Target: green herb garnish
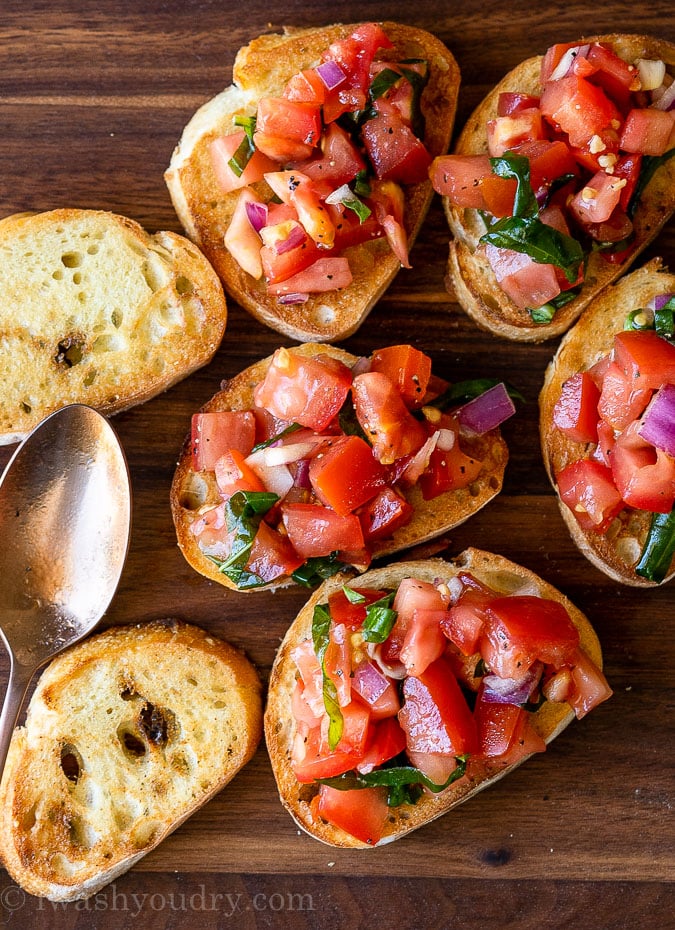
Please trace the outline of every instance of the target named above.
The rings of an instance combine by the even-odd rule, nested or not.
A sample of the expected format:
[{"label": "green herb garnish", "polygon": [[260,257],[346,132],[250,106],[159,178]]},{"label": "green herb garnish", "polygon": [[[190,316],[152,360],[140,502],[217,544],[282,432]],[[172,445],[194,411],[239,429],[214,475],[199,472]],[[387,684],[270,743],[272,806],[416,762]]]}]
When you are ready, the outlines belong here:
[{"label": "green herb garnish", "polygon": [[675,508],[669,513],[653,513],[649,531],[640,558],[635,568],[636,574],[650,581],[657,583],[662,582],[668,573],[675,551]]},{"label": "green herb garnish", "polygon": [[257,531],[263,517],[279,499],[277,495],[269,492],[237,491],[225,504],[225,513],[227,529],[233,534],[232,546],[229,556],[225,560],[209,557],[218,566],[218,571],[225,574],[241,591],[267,584],[264,580],[254,573],[247,571],[246,567]]},{"label": "green herb garnish", "polygon": [[374,78],[369,88],[368,95],[370,100],[373,101],[385,95],[403,76],[401,73],[390,68],[384,68]]},{"label": "green herb garnish", "polygon": [[366,616],[362,628],[363,636],[366,641],[372,643],[383,643],[389,635],[398,615],[391,607],[396,592],[391,593],[370,604],[366,609]]},{"label": "green herb garnish", "polygon": [[627,215],[631,218],[633,217],[644,190],[656,171],[670,159],[675,155],[675,147],[659,156],[651,156],[647,155],[643,156],[638,181],[634,192],[629,203],[627,211]]},{"label": "green herb garnish", "polygon": [[312,626],[312,638],[315,652],[322,671],[324,705],[329,718],[328,742],[330,750],[334,750],[340,741],[343,730],[343,718],[338,701],[336,686],[326,672],[325,663],[325,656],[330,640],[329,635],[332,622],[328,604],[314,606]]},{"label": "green herb garnish", "polygon": [[291,577],[294,582],[308,588],[313,588],[326,579],[347,568],[347,564],[338,559],[338,554],[336,550],[328,556],[310,558],[301,566],[292,573]]},{"label": "green herb garnish", "polygon": [[277,441],[303,428],[299,423],[291,423],[289,426],[285,427],[282,431],[266,440],[259,443],[253,447],[252,452],[256,452],[266,448],[272,445]]},{"label": "green herb garnish", "polygon": [[364,595],[344,584],[342,588],[344,594],[348,601],[352,604],[361,604],[365,602],[366,598]]},{"label": "green herb garnish", "polygon": [[237,116],[234,120],[235,124],[244,128],[245,134],[240,144],[228,162],[229,167],[237,177],[241,176],[255,151],[255,146],[253,142],[253,135],[255,131],[256,123],[256,116]]},{"label": "green herb garnish", "polygon": [[317,779],[319,783],[328,785],[339,790],[349,790],[373,787],[388,787],[388,806],[393,807],[406,803],[414,803],[419,795],[419,790],[413,794],[409,789],[423,786],[434,793],[439,793],[464,776],[469,755],[462,755],[455,758],[457,766],[443,784],[436,784],[418,769],[412,766],[395,766],[376,769],[366,774],[350,771],[331,778]]},{"label": "green herb garnish", "polygon": [[562,292],[550,301],[538,308],[533,308],[529,310],[530,315],[533,322],[544,324],[550,322],[553,318],[557,309],[558,309],[575,299],[579,292],[579,288],[574,288]]}]

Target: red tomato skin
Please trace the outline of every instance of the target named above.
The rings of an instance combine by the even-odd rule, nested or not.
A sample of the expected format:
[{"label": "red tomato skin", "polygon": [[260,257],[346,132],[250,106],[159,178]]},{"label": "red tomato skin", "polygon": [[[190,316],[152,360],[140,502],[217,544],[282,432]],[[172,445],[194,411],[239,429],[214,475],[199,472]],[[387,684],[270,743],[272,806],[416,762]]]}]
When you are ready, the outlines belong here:
[{"label": "red tomato skin", "polygon": [[521,716],[527,713],[520,707],[516,705],[488,703],[483,698],[483,688],[478,694],[474,710],[478,740],[477,757],[484,759],[493,759],[506,753],[521,723]]},{"label": "red tomato skin", "polygon": [[364,440],[356,436],[345,436],[326,443],[318,454],[312,458],[309,470],[310,483],[320,501],[342,515],[348,514],[369,501],[386,485],[387,471],[372,454],[372,450]]},{"label": "red tomato skin", "polygon": [[593,134],[599,134],[615,121],[620,121],[620,114],[617,108],[607,97],[601,89],[582,77],[572,74],[558,80],[548,82],[544,87],[540,104],[543,115],[553,126],[567,134],[572,147],[583,147]]},{"label": "red tomato skin", "polygon": [[311,783],[320,778],[327,778],[336,776],[355,768],[359,761],[359,754],[351,751],[337,750],[329,750],[327,741],[322,738],[321,727],[317,726],[309,730],[305,738],[301,740],[302,744],[302,751],[298,753],[295,746],[291,759],[291,763],[295,777],[300,783]]},{"label": "red tomato skin", "polygon": [[531,95],[522,93],[502,92],[498,98],[498,116],[507,116],[522,110],[539,106],[539,98]]},{"label": "red tomato skin", "polygon": [[617,490],[626,504],[635,508],[657,513],[670,513],[675,503],[675,459],[655,447],[641,438],[637,431],[640,425],[639,421],[633,421],[617,438],[610,455],[612,475]]},{"label": "red tomato skin", "polygon": [[338,414],[350,390],[352,378],[351,373],[344,364],[328,356],[304,357],[280,348],[275,353],[265,377],[255,388],[254,401],[257,406],[264,407],[278,419],[287,422],[296,422],[318,432],[323,431]]},{"label": "red tomato skin", "polygon": [[566,466],[556,476],[560,498],[569,508],[583,529],[602,534],[606,533],[615,517],[620,513],[624,506],[621,496],[615,487],[611,470],[600,462],[589,459],[581,459]]},{"label": "red tomato skin", "polygon": [[362,758],[357,767],[358,772],[365,773],[395,757],[405,750],[406,744],[405,734],[395,716],[388,716],[373,726],[370,740]]},{"label": "red tomato skin", "polygon": [[432,158],[424,145],[404,122],[398,110],[390,105],[385,107],[383,101],[376,101],[377,116],[365,122],[361,134],[369,159],[373,167],[377,178],[396,181],[405,184],[415,184],[427,179]]},{"label": "red tomato skin", "polygon": [[263,484],[246,462],[243,454],[236,449],[232,449],[220,457],[215,463],[214,470],[219,491],[224,498],[229,498],[238,491],[245,491],[262,492],[265,488]]},{"label": "red tomato skin", "polygon": [[623,331],[614,337],[614,359],[627,376],[631,378],[635,389],[645,389],[656,390],[665,382],[675,382],[675,346],[653,331]]},{"label": "red tomato skin", "polygon": [[258,103],[256,125],[256,130],[269,135],[282,137],[316,147],[321,136],[321,117],[319,105],[291,100],[286,97],[262,97]]},{"label": "red tomato skin", "polygon": [[573,694],[567,701],[574,710],[576,717],[580,719],[596,706],[609,698],[613,693],[603,673],[580,648],[572,660],[571,671],[573,683]]},{"label": "red tomato skin", "polygon": [[449,609],[447,617],[441,621],[441,628],[446,637],[466,656],[474,655],[478,650],[487,617],[487,607],[494,598],[494,593],[466,587],[456,602]]},{"label": "red tomato skin", "polygon": [[255,151],[249,160],[241,175],[237,175],[230,167],[228,163],[245,137],[245,133],[242,129],[229,135],[214,139],[209,148],[213,170],[219,186],[224,193],[239,189],[262,179],[266,172],[272,170],[276,167],[275,163],[260,151]]},{"label": "red tomato skin", "polygon": [[396,345],[377,350],[372,356],[370,370],[383,373],[396,385],[406,405],[411,409],[421,406],[424,400],[431,375],[431,359],[424,353],[410,345]]},{"label": "red tomato skin", "polygon": [[458,438],[452,449],[446,451],[436,447],[431,454],[429,466],[419,479],[419,484],[424,500],[430,500],[448,491],[467,487],[477,478],[482,469],[482,462],[467,455],[461,450]]},{"label": "red tomato skin", "polygon": [[512,114],[488,120],[487,127],[488,152],[491,157],[498,157],[511,150],[522,143],[546,138],[545,134],[541,111],[538,107],[523,108]]},{"label": "red tomato skin", "polygon": [[282,509],[282,519],[289,537],[295,549],[304,559],[330,555],[333,551],[348,550],[361,550],[364,546],[363,535],[358,517],[352,514],[341,516],[327,508],[312,504],[283,504]]},{"label": "red tomato skin", "polygon": [[571,439],[578,442],[597,442],[598,403],[600,396],[600,391],[587,372],[579,372],[564,382],[562,388],[561,395],[554,408],[553,415],[553,421],[556,427]]},{"label": "red tomato skin", "polygon": [[598,402],[598,412],[602,420],[617,430],[622,430],[644,411],[651,397],[651,388],[640,388],[638,379],[630,377],[617,362],[610,362],[604,374],[600,396]]},{"label": "red tomato skin", "polygon": [[543,86],[547,82],[565,53],[570,49],[578,46],[578,42],[572,42],[568,43],[559,43],[549,47],[543,57],[540,72],[540,82]]},{"label": "red tomato skin", "polygon": [[413,417],[405,405],[395,385],[382,373],[374,371],[357,375],[352,382],[352,390],[355,413],[360,424],[373,447],[373,454],[383,464],[391,464],[398,458],[416,452],[426,440],[426,432],[422,424]]},{"label": "red tomato skin", "polygon": [[447,610],[440,610],[416,609],[408,626],[399,658],[404,665],[408,675],[420,676],[434,662],[444,653],[447,643],[440,624],[447,616]]},{"label": "red tomato skin", "polygon": [[451,666],[445,658],[441,657],[431,664],[420,677],[410,676],[404,680],[403,688],[404,704],[399,714],[399,720],[406,734],[408,751],[419,753],[437,753],[454,756],[475,752],[477,744],[475,721],[456,679]]},{"label": "red tomato skin", "polygon": [[302,172],[316,182],[323,182],[328,184],[334,189],[352,180],[358,172],[366,168],[366,163],[354,145],[348,133],[336,123],[330,123],[325,129],[321,142],[321,156],[297,165]]},{"label": "red tomato skin", "polygon": [[366,617],[366,609],[368,605],[385,596],[386,592],[382,590],[372,589],[362,589],[357,587],[353,589],[365,599],[355,604],[349,600],[342,589],[331,593],[328,598],[329,610],[334,623],[341,624],[353,631],[360,629]]},{"label": "red tomato skin", "polygon": [[311,812],[314,817],[325,820],[364,843],[374,846],[381,839],[389,812],[386,789],[381,787],[372,787],[360,789],[341,790],[325,785],[321,785],[319,792],[311,802]]},{"label": "red tomato skin", "polygon": [[260,524],[253,543],[250,556],[246,566],[247,570],[257,575],[265,582],[270,582],[284,576],[289,576],[303,564],[304,560],[293,548],[287,537],[282,535],[262,520]]},{"label": "red tomato skin", "polygon": [[481,190],[481,180],[491,175],[491,167],[488,155],[446,155],[436,157],[431,165],[429,174],[434,190],[443,196],[447,196],[453,205],[466,208],[485,209],[486,207]]},{"label": "red tomato skin", "polygon": [[526,254],[488,244],[486,248],[486,256],[494,272],[500,287],[520,309],[536,308],[542,306],[559,294],[561,290],[554,265],[548,264],[536,263]]},{"label": "red tomato skin", "polygon": [[[486,636],[498,650],[514,647],[525,657],[526,667],[520,669],[521,674],[537,660],[558,668],[565,663],[579,646],[579,634],[564,606],[559,602],[535,596],[523,595],[513,595],[494,599],[487,608]],[[488,663],[493,672],[504,677],[518,677],[518,675],[504,674],[505,670]]]},{"label": "red tomato skin", "polygon": [[268,283],[273,286],[287,281],[302,271],[314,264],[320,255],[319,247],[306,235],[304,239],[296,246],[285,251],[279,251],[272,245],[263,245],[260,251],[261,262],[264,276]]},{"label": "red tomato skin", "polygon": [[615,209],[619,204],[622,190],[625,185],[624,179],[609,175],[603,170],[599,170],[587,183],[569,202],[569,209],[581,224],[586,225],[608,221]]},{"label": "red tomato skin", "polygon": [[193,470],[198,471],[213,471],[217,459],[223,454],[233,448],[245,455],[249,454],[255,442],[256,422],[252,411],[213,411],[194,414],[191,423],[191,439]]},{"label": "red tomato skin", "polygon": [[663,155],[667,151],[669,143],[675,124],[675,114],[669,111],[659,110],[649,106],[649,108],[633,109],[629,111],[622,129],[620,140],[620,148],[627,152],[655,156]]},{"label": "red tomato skin", "polygon": [[614,168],[614,175],[619,178],[626,180],[626,185],[621,189],[620,206],[624,211],[628,210],[629,205],[637,185],[640,173],[642,161],[642,155],[632,153],[622,155],[618,158]]},{"label": "red tomato skin", "polygon": [[400,495],[393,488],[385,487],[370,501],[360,509],[359,514],[365,541],[367,545],[391,536],[398,530],[410,522],[415,509]]}]

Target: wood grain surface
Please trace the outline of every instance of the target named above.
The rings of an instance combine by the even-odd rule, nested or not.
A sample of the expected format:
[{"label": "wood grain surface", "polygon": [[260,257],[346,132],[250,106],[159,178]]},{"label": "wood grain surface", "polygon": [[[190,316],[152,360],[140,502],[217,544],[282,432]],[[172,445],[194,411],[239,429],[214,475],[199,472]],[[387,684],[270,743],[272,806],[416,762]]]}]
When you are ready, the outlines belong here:
[{"label": "wood grain surface", "polygon": [[[334,851],[301,834],[279,804],[264,745],[231,785],[129,873],[89,902],[62,906],[26,896],[0,871],[2,926],[63,928],[168,927],[308,928],[382,927],[598,927],[673,926],[673,721],[675,586],[646,592],[619,587],[590,566],[570,542],[539,456],[536,401],[544,370],[557,343],[524,347],[483,334],[467,319],[443,287],[448,234],[438,198],[412,254],[413,270],[402,272],[358,333],[343,345],[355,354],[407,340],[431,354],[436,372],[452,380],[481,376],[505,377],[519,388],[529,401],[504,428],[511,456],[501,497],[446,538],[448,555],[471,545],[495,550],[546,577],[587,613],[601,638],[613,699],[567,729],[542,755],[441,820],[380,851]],[[236,49],[267,28],[369,19],[398,19],[433,31],[451,48],[463,70],[457,128],[488,89],[523,58],[585,33],[634,31],[675,39],[670,1],[533,4],[529,2],[346,2],[327,7],[307,2],[148,0],[94,3],[89,0],[4,0],[0,6],[0,215],[65,206],[104,208],[126,214],[150,229],[180,230],[162,176],[185,122],[199,105],[229,84]],[[232,375],[285,342],[231,302],[228,329],[214,362],[158,398],[113,420],[129,459],[134,495],[132,547],[120,587],[104,625],[176,615],[206,627],[244,649],[266,679],[281,636],[306,597],[302,590],[246,594],[231,593],[193,573],[177,549],[167,497],[176,458],[193,413]],[[673,223],[649,251],[675,266]],[[12,448],[0,448],[0,467],[8,460]]]}]

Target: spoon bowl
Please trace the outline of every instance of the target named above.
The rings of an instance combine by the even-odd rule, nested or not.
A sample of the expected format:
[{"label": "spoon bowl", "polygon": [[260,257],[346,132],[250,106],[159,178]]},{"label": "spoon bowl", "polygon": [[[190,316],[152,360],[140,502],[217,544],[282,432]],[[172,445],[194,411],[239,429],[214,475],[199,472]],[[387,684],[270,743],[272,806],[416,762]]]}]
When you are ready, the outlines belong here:
[{"label": "spoon bowl", "polygon": [[0,480],[0,634],[10,658],[10,674],[0,722],[0,774],[23,698],[35,671],[57,654],[89,633],[105,613],[118,585],[129,546],[131,511],[130,479],[126,461],[117,436],[106,419],[91,407],[73,404],[54,413],[41,422],[16,450]]}]

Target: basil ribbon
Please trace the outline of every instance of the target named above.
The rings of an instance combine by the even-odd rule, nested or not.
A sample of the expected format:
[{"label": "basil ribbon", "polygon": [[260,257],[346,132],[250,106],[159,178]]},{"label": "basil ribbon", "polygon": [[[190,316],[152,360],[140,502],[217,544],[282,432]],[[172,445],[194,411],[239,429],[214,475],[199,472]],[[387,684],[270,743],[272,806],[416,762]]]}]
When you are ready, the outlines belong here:
[{"label": "basil ribbon", "polygon": [[340,741],[343,731],[343,719],[338,700],[336,686],[326,672],[325,663],[325,656],[330,640],[329,636],[331,624],[331,617],[328,604],[314,606],[312,625],[312,638],[315,652],[321,668],[323,683],[323,699],[325,708],[329,718],[328,743],[330,749],[334,750]]},{"label": "basil ribbon", "polygon": [[233,534],[232,548],[226,560],[222,560],[209,556],[217,566],[219,571],[226,575],[240,590],[246,590],[264,585],[266,582],[256,574],[245,570],[258,528],[263,517],[279,499],[276,494],[268,492],[237,491],[225,504],[225,513],[227,529]]},{"label": "basil ribbon", "polygon": [[353,770],[331,778],[317,779],[318,782],[340,790],[349,790],[376,787],[388,787],[388,806],[393,807],[406,803],[414,803],[421,791],[411,792],[410,789],[425,787],[434,793],[441,792],[465,775],[468,755],[455,756],[456,767],[443,784],[436,784],[418,769],[412,766],[398,766],[384,767],[365,774]]}]

